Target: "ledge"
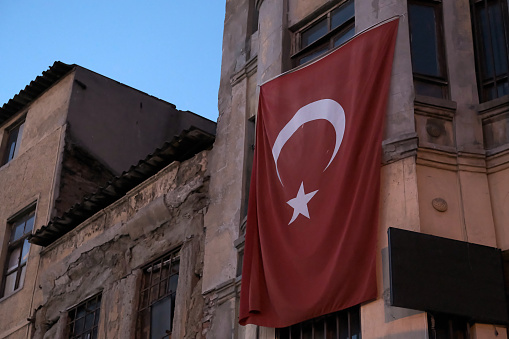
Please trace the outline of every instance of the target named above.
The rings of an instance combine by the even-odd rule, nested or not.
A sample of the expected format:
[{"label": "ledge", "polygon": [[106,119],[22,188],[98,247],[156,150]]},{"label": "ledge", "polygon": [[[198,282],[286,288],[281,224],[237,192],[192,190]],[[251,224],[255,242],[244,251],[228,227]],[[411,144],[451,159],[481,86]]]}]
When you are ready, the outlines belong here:
[{"label": "ledge", "polygon": [[257,56],[254,56],[254,57],[247,61],[245,65],[236,73],[230,78],[230,83],[232,87],[236,85],[241,81],[247,77],[250,76],[256,72],[257,68]]},{"label": "ledge", "polygon": [[392,138],[387,139],[382,142],[382,165],[390,164],[391,163],[408,157],[415,156],[417,151],[418,145],[418,138],[416,132],[411,133],[403,134],[399,136]]},{"label": "ledge", "polygon": [[431,117],[435,117],[452,121],[456,111],[457,107],[457,103],[453,101],[438,98],[416,95],[414,102],[414,107],[415,113]]}]

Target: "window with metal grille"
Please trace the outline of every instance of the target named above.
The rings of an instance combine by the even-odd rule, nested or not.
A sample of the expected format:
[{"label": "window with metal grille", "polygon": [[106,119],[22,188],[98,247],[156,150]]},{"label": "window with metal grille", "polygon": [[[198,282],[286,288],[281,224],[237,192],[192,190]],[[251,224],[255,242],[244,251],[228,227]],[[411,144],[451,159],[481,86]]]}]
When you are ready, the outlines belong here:
[{"label": "window with metal grille", "polygon": [[277,339],[299,339],[303,338],[316,339],[361,339],[360,310],[360,306],[355,306],[348,309],[326,315],[284,328],[276,329]]},{"label": "window with metal grille", "polygon": [[16,123],[8,129],[7,134],[7,138],[5,146],[5,152],[2,161],[2,165],[7,163],[14,159],[18,153],[21,140],[24,128],[25,122],[24,120]]},{"label": "window with metal grille", "polygon": [[171,339],[172,325],[174,316],[176,293],[178,283],[179,271],[179,260],[178,251],[174,251],[158,259],[142,268],[143,272],[142,287],[140,297],[137,325],[137,338],[164,339]]},{"label": "window with metal grille", "polygon": [[98,328],[100,312],[101,298],[101,294],[98,294],[82,302],[68,311],[68,331],[70,339],[96,339],[98,336]]},{"label": "window with metal grille", "polygon": [[509,94],[509,80],[508,75],[509,71],[508,54],[508,23],[509,25],[507,2],[506,0],[471,0],[472,22],[474,34],[474,42],[476,58],[477,75],[480,101],[484,102]]},{"label": "window with metal grille", "polygon": [[428,314],[428,331],[430,339],[465,339],[470,338],[468,322],[463,318],[440,314]]},{"label": "window with metal grille", "polygon": [[294,39],[294,53],[292,56],[293,66],[297,66],[314,59],[332,49],[342,44],[355,35],[355,19],[354,0],[343,1],[302,28],[295,32]]},{"label": "window with metal grille", "polygon": [[411,54],[414,82],[415,93],[422,95],[447,99],[449,95],[443,29],[442,4],[440,0],[408,0],[408,7],[410,35]]},{"label": "window with metal grille", "polygon": [[7,296],[22,287],[26,272],[26,267],[29,253],[30,245],[28,241],[28,237],[31,233],[33,228],[35,217],[35,212],[32,208],[29,212],[25,213],[13,220],[9,240],[7,259],[5,263],[5,267],[2,282],[2,297]]}]

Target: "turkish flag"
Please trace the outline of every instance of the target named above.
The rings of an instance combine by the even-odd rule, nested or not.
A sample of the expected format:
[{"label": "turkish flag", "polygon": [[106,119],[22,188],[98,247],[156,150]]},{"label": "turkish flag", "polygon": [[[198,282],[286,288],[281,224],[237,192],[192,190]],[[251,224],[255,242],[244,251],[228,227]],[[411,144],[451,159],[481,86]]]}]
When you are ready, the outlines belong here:
[{"label": "turkish flag", "polygon": [[257,122],[256,144],[249,202],[241,290],[239,323],[243,325],[250,323],[268,327],[283,327],[371,300],[377,297],[375,262],[378,219],[382,135],[398,24],[395,20],[361,34],[334,52],[303,68],[281,76],[261,86]]}]

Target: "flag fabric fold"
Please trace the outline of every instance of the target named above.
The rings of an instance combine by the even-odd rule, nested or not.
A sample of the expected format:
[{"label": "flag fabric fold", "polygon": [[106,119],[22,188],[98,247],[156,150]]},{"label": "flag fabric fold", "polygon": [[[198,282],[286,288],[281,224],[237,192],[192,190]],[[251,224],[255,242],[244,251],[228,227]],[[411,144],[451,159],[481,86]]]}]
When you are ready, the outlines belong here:
[{"label": "flag fabric fold", "polygon": [[270,327],[284,327],[325,314],[344,309],[376,298],[376,241],[377,237],[382,135],[398,24],[396,19],[361,34],[332,53],[305,67],[272,80],[261,86],[257,122],[255,155],[251,181],[242,277],[239,322],[243,325],[250,323]]}]

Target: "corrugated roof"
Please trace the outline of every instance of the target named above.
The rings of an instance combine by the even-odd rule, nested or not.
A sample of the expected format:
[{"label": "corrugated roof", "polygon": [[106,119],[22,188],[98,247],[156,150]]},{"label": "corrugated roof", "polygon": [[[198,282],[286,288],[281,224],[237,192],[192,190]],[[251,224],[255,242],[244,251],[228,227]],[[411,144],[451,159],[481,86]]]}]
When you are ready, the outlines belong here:
[{"label": "corrugated roof", "polygon": [[182,161],[190,158],[201,151],[210,148],[214,141],[214,136],[197,128],[192,128],[183,132],[178,136],[174,137],[172,141],[165,143],[162,147],[157,149],[151,154],[127,171],[109,181],[106,186],[102,187],[95,193],[84,198],[81,202],[76,204],[67,211],[60,217],[53,218],[47,225],[42,227],[29,237],[29,242],[43,246],[48,246],[62,236],[75,228],[84,221],[99,211],[121,198],[129,191],[144,181],[149,178],[174,161]]},{"label": "corrugated roof", "polygon": [[29,85],[28,85],[0,108],[0,124],[2,124],[11,117],[27,106],[37,98],[50,87],[71,71],[77,65],[70,65],[57,61],[47,70],[43,72],[41,76],[37,76],[35,80],[31,81]]}]

